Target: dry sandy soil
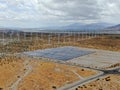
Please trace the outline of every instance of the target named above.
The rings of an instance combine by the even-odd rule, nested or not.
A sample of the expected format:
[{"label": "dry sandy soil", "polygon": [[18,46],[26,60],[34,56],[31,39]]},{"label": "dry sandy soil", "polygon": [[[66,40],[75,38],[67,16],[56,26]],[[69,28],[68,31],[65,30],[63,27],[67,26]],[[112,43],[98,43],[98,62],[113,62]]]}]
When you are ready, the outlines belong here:
[{"label": "dry sandy soil", "polygon": [[120,52],[116,52],[104,50],[94,49],[82,48],[78,47],[82,50],[86,50],[90,51],[90,50],[95,52],[93,53],[79,57],[75,58],[72,59],[67,61],[67,62],[74,63],[84,66],[89,67],[103,69],[107,69],[111,68],[118,67],[120,66]]},{"label": "dry sandy soil", "polygon": [[[56,47],[67,46],[75,46],[89,48],[101,49],[105,50],[116,51],[120,51],[120,38],[113,36],[115,37],[111,36],[106,36],[96,37],[88,39],[83,39],[85,40],[80,39],[80,41],[78,41],[78,37],[76,36],[75,38],[73,37],[66,37],[65,39],[65,43],[62,36],[59,43],[58,42],[57,37],[52,37],[50,43],[48,43],[48,39],[49,38],[45,37],[42,39],[38,39],[38,40],[35,38],[34,37],[32,41],[31,42],[29,38],[29,41],[24,41],[22,40],[18,42],[11,42],[5,45],[4,46],[0,45],[0,52],[19,52],[28,51],[41,49],[50,48]],[[75,42],[74,41],[73,39],[75,39]]]},{"label": "dry sandy soil", "polygon": [[32,67],[33,67],[33,71],[26,77],[25,77],[19,85],[18,90],[53,90],[62,86],[66,84],[72,83],[73,82],[84,78],[87,77],[91,76],[96,74],[96,71],[93,71],[89,70],[76,67],[64,65],[62,64],[58,64],[51,62],[35,61],[31,61]]},{"label": "dry sandy soil", "polygon": [[17,80],[19,74],[23,69],[23,60],[21,58],[17,58],[13,57],[9,56],[11,57],[6,57],[0,58],[0,88],[4,88],[5,89],[10,86],[13,82]]},{"label": "dry sandy soil", "polygon": [[[19,85],[18,89],[21,90],[52,90],[55,88],[57,88],[64,85],[89,76],[97,73],[92,71],[87,70],[83,69],[85,70],[76,67],[72,67],[64,65],[54,63],[50,62],[32,61],[31,60],[31,65],[33,68],[32,72],[26,77],[25,77]],[[44,40],[34,41],[29,41],[13,42],[8,44],[3,47],[4,46],[0,45],[0,52],[4,52],[2,51],[9,52],[20,52],[32,50],[42,49],[46,48],[63,46],[70,45],[83,47],[92,48],[102,49],[107,50],[116,51],[120,51],[120,38],[106,37],[100,37],[102,38],[97,37],[95,38],[93,38],[75,42],[76,43],[71,42],[61,43],[58,44],[58,42],[56,40],[50,43],[52,44],[48,45],[48,39]],[[23,64],[24,60],[20,58],[6,57],[8,58],[0,58],[0,88],[4,88],[5,89],[13,84],[19,77],[24,71],[24,69],[25,69]],[[81,90],[106,90],[108,89],[101,89],[103,85],[107,85],[105,86],[109,89],[108,90],[119,90],[120,88],[118,80],[120,80],[120,75],[110,75],[110,80],[103,79],[92,82],[90,84],[83,86],[85,89],[82,89],[78,88]],[[69,40],[69,37],[66,39]],[[117,88],[118,86],[118,89],[114,89]],[[81,78],[79,76],[80,74]],[[62,39],[61,42],[63,41]],[[87,85],[87,89],[86,87]]]},{"label": "dry sandy soil", "polygon": [[[71,83],[75,81],[80,80],[87,77],[97,74],[97,73],[98,72],[89,70],[76,67],[64,65],[63,64],[59,64],[51,62],[46,62],[35,60],[30,60],[26,57],[23,58],[11,56],[7,56],[0,58],[0,89],[7,90],[12,90],[10,89],[12,86],[12,89],[19,88],[16,90],[54,90],[52,89],[57,88],[63,86],[63,85]],[[28,76],[23,77],[28,70],[27,69],[29,68],[25,67],[29,64],[32,68],[31,67],[32,71],[30,73],[26,74]],[[21,78],[22,78],[18,83],[17,81]],[[26,61],[28,61],[30,62],[25,64]],[[17,82],[18,84],[15,83]]]},{"label": "dry sandy soil", "polygon": [[81,86],[80,86],[75,90],[120,90],[120,75],[119,74],[117,75],[108,75],[104,78],[101,78],[94,81],[88,84]]},{"label": "dry sandy soil", "polygon": [[93,48],[106,50],[115,51],[120,51],[120,38],[116,38],[111,36],[103,36],[105,37],[100,37],[89,39],[87,41],[87,39],[79,42],[79,46],[85,47],[88,48]]}]

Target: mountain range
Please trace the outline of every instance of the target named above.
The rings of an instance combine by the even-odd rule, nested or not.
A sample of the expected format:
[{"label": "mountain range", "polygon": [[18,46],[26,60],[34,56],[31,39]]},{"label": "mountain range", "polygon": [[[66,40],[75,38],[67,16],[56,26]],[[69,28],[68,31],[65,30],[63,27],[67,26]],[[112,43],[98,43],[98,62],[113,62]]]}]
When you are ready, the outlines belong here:
[{"label": "mountain range", "polygon": [[101,30],[99,31],[104,30],[109,30],[116,31],[120,31],[120,24],[116,25],[110,23],[106,23],[102,22],[103,23],[95,23],[89,24],[75,23],[64,26],[58,27],[57,26],[53,27],[38,28],[0,28],[0,32],[4,32],[2,31],[7,32],[20,32],[29,30],[30,31],[38,31],[42,30],[40,31],[49,30],[55,30],[53,31],[57,30],[55,31],[59,30],[57,31],[61,30],[59,31],[63,30],[61,31],[65,30],[76,31],[74,30],[79,31],[83,30],[81,31],[88,30],[92,30],[90,31],[94,30],[98,30],[96,31]]},{"label": "mountain range", "polygon": [[120,31],[120,24],[114,26],[108,27],[108,29],[113,30],[115,30]]},{"label": "mountain range", "polygon": [[113,24],[109,23],[98,23],[86,24],[74,23],[75,24],[71,24],[67,26],[62,27],[59,29],[72,30],[101,30],[107,28],[111,26],[113,26]]}]

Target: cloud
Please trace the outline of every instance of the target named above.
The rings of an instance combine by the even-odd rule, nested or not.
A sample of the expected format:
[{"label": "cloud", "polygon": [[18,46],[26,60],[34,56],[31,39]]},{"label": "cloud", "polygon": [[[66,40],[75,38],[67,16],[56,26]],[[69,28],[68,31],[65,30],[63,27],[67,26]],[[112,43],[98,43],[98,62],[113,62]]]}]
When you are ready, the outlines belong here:
[{"label": "cloud", "polygon": [[[59,17],[61,20],[61,18],[67,20],[71,20],[76,19],[74,20],[79,20],[84,19],[82,20],[89,19],[97,19],[101,17],[99,16],[102,9],[99,7],[98,6],[96,3],[98,2],[95,0],[89,1],[91,0],[73,0],[75,1],[71,0],[61,0],[63,1],[57,0],[50,0],[49,2],[45,2],[41,1],[40,4],[42,7],[39,7],[42,9],[48,14],[54,15]],[[50,3],[52,4],[49,4]]]},{"label": "cloud", "polygon": [[[119,13],[120,5],[120,0],[61,0],[63,1],[59,0],[0,0],[0,20],[3,21],[15,21],[15,22],[19,21],[23,22],[26,21],[26,22],[28,21],[28,25],[30,23],[29,21],[34,22],[39,22],[41,25],[44,21],[45,24],[52,23],[58,23],[79,22],[85,22],[83,23],[90,22],[106,21],[109,22],[120,22],[120,11]],[[2,24],[1,22],[0,24]]]}]

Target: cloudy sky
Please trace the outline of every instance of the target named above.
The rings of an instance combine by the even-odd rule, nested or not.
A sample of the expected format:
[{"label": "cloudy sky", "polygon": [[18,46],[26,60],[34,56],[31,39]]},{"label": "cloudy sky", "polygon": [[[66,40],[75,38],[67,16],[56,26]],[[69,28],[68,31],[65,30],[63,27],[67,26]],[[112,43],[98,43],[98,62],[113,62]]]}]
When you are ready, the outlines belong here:
[{"label": "cloudy sky", "polygon": [[86,23],[103,22],[116,23],[120,23],[120,0],[0,0],[0,27],[38,27],[55,26],[64,25],[72,23],[80,22],[81,23]]}]

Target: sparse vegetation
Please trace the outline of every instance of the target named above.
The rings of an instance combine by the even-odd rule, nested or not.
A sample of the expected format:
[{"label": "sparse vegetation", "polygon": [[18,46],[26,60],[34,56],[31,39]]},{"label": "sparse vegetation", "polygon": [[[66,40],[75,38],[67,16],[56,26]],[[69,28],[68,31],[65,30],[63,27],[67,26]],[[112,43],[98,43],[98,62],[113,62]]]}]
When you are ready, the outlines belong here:
[{"label": "sparse vegetation", "polygon": [[112,36],[103,36],[91,38],[85,39],[82,37],[79,41],[78,38],[77,34],[76,36],[64,36],[66,37],[62,36],[60,38],[58,43],[58,37],[56,36],[51,36],[50,41],[48,40],[48,36],[46,35],[44,35],[43,38],[40,38],[40,36],[37,40],[35,36],[31,38],[34,38],[31,40],[30,38],[29,40],[30,36],[27,40],[24,40],[24,38],[20,39],[20,41],[16,41],[10,42],[4,45],[0,44],[0,52],[3,53],[3,52],[8,53],[15,53],[27,51],[42,49],[49,48],[57,47],[66,46],[76,46],[81,47],[92,48],[101,49],[115,51],[120,51],[120,38],[117,37],[119,36],[110,35]]},{"label": "sparse vegetation", "polygon": [[23,62],[22,58],[18,58],[14,56],[5,56],[1,58],[0,59],[0,72],[1,70],[0,75],[0,84],[1,88],[5,89],[6,90],[10,84],[11,85],[16,79],[17,81],[17,76],[21,71],[23,67]]},{"label": "sparse vegetation", "polygon": [[[27,89],[27,90],[36,88],[34,87],[35,86],[43,88],[43,90],[53,90],[58,88],[66,84],[69,84],[75,81],[80,80],[80,79],[77,75],[73,73],[73,70],[77,72],[78,74],[84,78],[88,77],[94,74],[95,76],[96,72],[94,71],[83,69],[85,70],[81,72],[81,68],[77,67],[69,66],[61,64],[59,64],[51,62],[35,61],[31,61],[32,65],[34,66],[33,71],[33,72],[26,77],[23,82],[21,82],[19,86],[19,90]],[[83,75],[86,74],[85,76]]]},{"label": "sparse vegetation", "polygon": [[108,76],[107,76],[98,80],[90,82],[91,83],[86,84],[87,88],[83,85],[84,86],[80,86],[76,89],[81,90],[119,90],[120,88],[119,79],[120,81],[120,75],[110,75]]},{"label": "sparse vegetation", "polygon": [[[4,45],[1,42],[0,45],[0,53],[1,53],[5,53],[3,55],[1,54],[0,61],[0,81],[3,81],[1,82],[0,83],[0,90],[6,89],[9,86],[17,79],[21,77],[19,74],[24,72],[28,69],[24,68],[23,62],[25,61],[25,58],[19,57],[14,56],[13,53],[17,53],[26,51],[30,51],[34,50],[50,48],[56,47],[67,46],[75,46],[89,48],[93,48],[107,50],[116,51],[120,51],[120,37],[112,35],[108,36],[104,36],[86,39],[84,39],[86,37],[82,36],[83,39],[82,39],[78,40],[78,36],[70,36],[66,35],[65,38],[61,35],[60,37],[59,43],[57,36],[51,36],[51,41],[48,40],[48,36],[47,34],[42,37],[41,39],[39,36],[37,40],[35,34],[31,40],[29,36],[26,37],[27,40],[24,39],[22,35],[20,41],[13,40],[12,42],[9,42]],[[30,64],[30,65],[34,67],[32,72],[19,84],[19,90],[24,90],[22,89],[31,90],[29,89],[36,90],[52,90],[60,87],[66,84],[69,84],[80,79],[79,77],[74,74],[71,70],[75,70],[77,74],[78,74],[84,78],[89,76],[92,75],[96,74],[97,73],[90,70],[82,69],[76,67],[72,67],[64,65],[48,62],[35,61],[31,61]],[[117,82],[120,77],[116,75],[114,76],[112,74],[112,76],[104,78],[103,80],[99,79],[89,84],[81,86],[75,89],[78,90],[92,90],[93,88],[97,90],[106,90],[101,86],[105,85],[110,87],[110,89],[114,87],[110,86],[114,84],[114,82],[113,77],[117,81],[115,84],[115,85],[118,89],[119,90],[120,85]],[[106,67],[109,68],[119,66],[120,66],[120,64],[117,64],[113,65],[109,66],[111,67]],[[9,54],[11,55],[6,55]],[[117,76],[117,80],[116,78]],[[7,79],[7,83],[6,81]]]},{"label": "sparse vegetation", "polygon": [[79,42],[80,44],[78,45],[82,47],[93,48],[100,49],[114,51],[120,51],[120,40],[118,37],[117,39],[109,36],[105,36],[101,37],[94,38],[87,40],[87,39]]}]

